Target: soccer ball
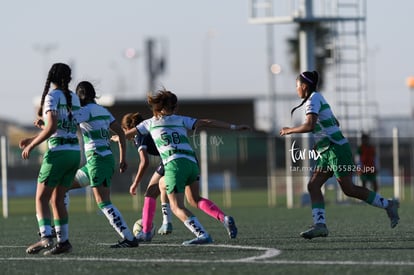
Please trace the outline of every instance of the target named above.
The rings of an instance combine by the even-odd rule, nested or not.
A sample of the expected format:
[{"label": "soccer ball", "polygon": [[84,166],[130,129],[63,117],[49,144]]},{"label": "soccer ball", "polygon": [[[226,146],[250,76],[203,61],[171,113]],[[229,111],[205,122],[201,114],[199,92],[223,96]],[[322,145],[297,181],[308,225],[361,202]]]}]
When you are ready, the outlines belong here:
[{"label": "soccer ball", "polygon": [[137,236],[142,230],[142,219],[139,219],[134,223],[133,228],[133,232],[134,236]]},{"label": "soccer ball", "polygon": [[[141,232],[143,228],[142,223],[142,219],[139,219],[134,223],[133,228],[133,232],[134,236],[136,236]],[[153,222],[151,228],[151,233],[153,237],[155,234],[155,230],[156,230]]]}]

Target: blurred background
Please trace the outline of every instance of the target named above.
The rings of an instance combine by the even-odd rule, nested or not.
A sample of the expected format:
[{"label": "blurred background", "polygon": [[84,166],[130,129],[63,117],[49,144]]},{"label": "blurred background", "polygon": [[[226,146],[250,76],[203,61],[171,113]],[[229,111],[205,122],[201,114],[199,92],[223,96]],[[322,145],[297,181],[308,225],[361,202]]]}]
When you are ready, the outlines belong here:
[{"label": "blurred background", "polygon": [[[292,118],[289,111],[300,102],[295,90],[295,78],[300,71],[317,69],[321,74],[320,92],[328,99],[356,153],[362,132],[368,133],[378,152],[376,157],[379,174],[379,181],[382,186],[393,186],[393,194],[402,198],[401,189],[411,190],[408,198],[413,199],[412,183],[413,147],[414,73],[411,62],[413,39],[410,35],[414,1],[404,0],[395,3],[383,0],[369,1],[347,0],[264,0],[138,1],[128,0],[117,2],[107,0],[73,1],[50,1],[0,0],[0,81],[2,92],[0,115],[0,132],[5,144],[2,154],[2,182],[8,181],[7,193],[11,196],[33,196],[41,157],[45,148],[40,146],[29,161],[21,160],[18,142],[20,138],[37,133],[32,125],[49,68],[55,62],[67,62],[73,69],[72,90],[81,80],[88,80],[95,85],[101,104],[106,105],[120,122],[124,113],[140,111],[149,117],[150,113],[145,101],[147,93],[165,87],[178,95],[180,103],[180,113],[200,118],[209,117],[236,123],[249,123],[255,131],[240,134],[218,131],[208,131],[206,146],[209,188],[221,190],[230,185],[230,190],[259,188],[268,191],[269,205],[274,205],[276,193],[285,195],[291,188],[294,196],[300,197],[306,192],[304,186],[310,171],[298,171],[291,168],[292,162],[289,153],[293,142],[303,150],[311,150],[309,137],[292,136],[289,140],[278,136],[279,128],[301,123],[304,111],[298,110]],[[128,151],[130,168],[126,174],[114,176],[114,192],[127,192],[139,157],[131,144]],[[200,133],[192,133],[193,145],[201,156]],[[311,167],[312,159],[304,160],[299,167]],[[303,201],[295,199],[296,206]],[[153,167],[159,161],[153,159]]]}]

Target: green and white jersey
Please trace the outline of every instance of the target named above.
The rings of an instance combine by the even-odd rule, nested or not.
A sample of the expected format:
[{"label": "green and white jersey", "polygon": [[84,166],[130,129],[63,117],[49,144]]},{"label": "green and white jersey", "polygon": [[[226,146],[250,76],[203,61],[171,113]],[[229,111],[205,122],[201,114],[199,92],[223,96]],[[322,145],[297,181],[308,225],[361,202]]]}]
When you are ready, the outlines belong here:
[{"label": "green and white jersey", "polygon": [[315,139],[316,145],[316,149],[318,152],[322,152],[328,149],[331,142],[336,144],[341,145],[348,143],[348,141],[343,135],[339,127],[338,122],[333,113],[329,105],[325,99],[321,94],[317,92],[313,92],[309,98],[306,102],[305,106],[305,110],[306,114],[315,114],[318,116],[317,121],[315,127],[313,131],[313,135]]},{"label": "green and white jersey", "polygon": [[79,145],[78,139],[76,134],[77,130],[77,123],[76,118],[78,113],[80,109],[80,102],[78,97],[75,93],[71,92],[72,104],[71,113],[72,111],[72,120],[69,119],[69,113],[67,109],[67,104],[64,92],[58,89],[54,89],[46,95],[45,100],[43,107],[43,119],[46,125],[48,123],[46,114],[49,112],[55,112],[57,115],[57,128],[56,132],[49,137],[48,142],[48,147],[51,151],[66,150],[80,150]]},{"label": "green and white jersey", "polygon": [[192,130],[197,119],[189,117],[177,115],[170,115],[168,116],[164,116],[160,118],[153,117],[142,122],[136,126],[136,128],[140,134],[144,135],[150,133],[154,141],[159,152],[164,165],[173,159],[182,158],[186,158],[196,163],[197,161],[193,150],[188,139],[187,130]]},{"label": "green and white jersey", "polygon": [[85,153],[87,157],[94,153],[104,156],[112,154],[110,147],[110,125],[115,119],[111,113],[107,109],[102,106],[95,103],[89,103],[81,108],[79,115],[77,119],[80,124],[84,142]]}]

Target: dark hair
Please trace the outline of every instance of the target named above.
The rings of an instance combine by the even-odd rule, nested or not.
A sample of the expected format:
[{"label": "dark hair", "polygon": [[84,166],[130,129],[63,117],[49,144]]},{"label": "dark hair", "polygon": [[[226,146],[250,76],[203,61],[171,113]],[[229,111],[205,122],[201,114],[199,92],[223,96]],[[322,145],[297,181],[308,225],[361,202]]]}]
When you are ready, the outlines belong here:
[{"label": "dark hair", "polygon": [[138,125],[138,124],[144,120],[142,116],[139,112],[135,113],[128,113],[123,116],[121,124],[122,128],[127,129],[131,129]]},{"label": "dark hair", "polygon": [[80,100],[81,106],[84,106],[88,104],[88,103],[95,102],[96,94],[95,90],[93,86],[90,82],[86,81],[79,82],[76,88],[76,93],[78,96]]},{"label": "dark hair", "polygon": [[155,95],[148,95],[147,99],[152,108],[153,114],[156,118],[162,115],[162,109],[166,110],[170,112],[174,110],[177,106],[177,100],[178,102],[177,96],[173,93],[163,88],[164,89],[157,91],[159,92]]},{"label": "dark hair", "polygon": [[297,80],[301,83],[305,83],[309,87],[309,91],[310,91],[299,105],[295,107],[291,110],[291,116],[293,115],[294,111],[302,106],[309,98],[313,91],[316,91],[319,80],[319,73],[316,71],[305,71],[298,75],[299,76],[295,79]]},{"label": "dark hair", "polygon": [[71,113],[72,105],[72,98],[71,94],[69,90],[69,83],[71,80],[71,68],[66,64],[60,63],[53,64],[48,73],[48,74],[41,99],[40,106],[38,111],[38,115],[41,116],[43,115],[43,106],[45,98],[49,91],[51,83],[55,84],[57,88],[61,89],[64,94],[66,99],[67,109],[69,113],[69,119],[72,120],[72,111]]}]

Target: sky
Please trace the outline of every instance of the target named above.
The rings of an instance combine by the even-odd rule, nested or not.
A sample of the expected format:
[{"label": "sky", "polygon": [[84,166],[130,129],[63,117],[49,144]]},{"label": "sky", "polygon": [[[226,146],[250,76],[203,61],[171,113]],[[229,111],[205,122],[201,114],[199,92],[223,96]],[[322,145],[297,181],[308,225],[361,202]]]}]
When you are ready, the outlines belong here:
[{"label": "sky", "polygon": [[[143,99],[148,90],[147,75],[145,69],[145,41],[151,37],[161,44],[167,57],[166,69],[157,82],[157,87],[165,86],[180,97],[264,97],[268,92],[266,41],[266,26],[248,23],[248,0],[174,0],[124,0],[120,1],[106,0],[73,0],[69,1],[51,0],[0,0],[0,83],[2,97],[0,109],[0,118],[15,121],[22,124],[31,124],[36,114],[35,104],[42,93],[48,70],[53,63],[62,62],[70,64],[73,70],[72,90],[78,81],[87,80],[94,84],[99,95],[111,94],[121,97]],[[367,30],[369,99],[378,103],[380,116],[409,116],[411,98],[405,79],[414,75],[413,55],[414,37],[412,33],[414,1],[403,0],[396,2],[385,0],[368,0],[366,22]],[[276,81],[276,93],[295,93],[295,79],[297,72],[293,72],[287,57],[286,39],[294,36],[294,24],[274,25],[275,62],[283,68]],[[136,51],[134,58],[126,58],[127,49]]]}]

